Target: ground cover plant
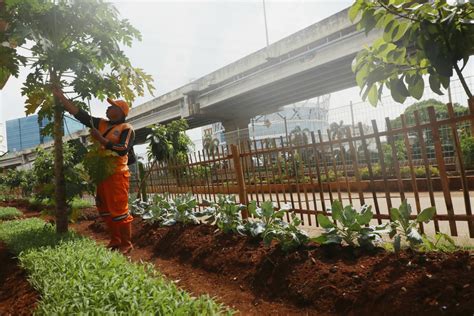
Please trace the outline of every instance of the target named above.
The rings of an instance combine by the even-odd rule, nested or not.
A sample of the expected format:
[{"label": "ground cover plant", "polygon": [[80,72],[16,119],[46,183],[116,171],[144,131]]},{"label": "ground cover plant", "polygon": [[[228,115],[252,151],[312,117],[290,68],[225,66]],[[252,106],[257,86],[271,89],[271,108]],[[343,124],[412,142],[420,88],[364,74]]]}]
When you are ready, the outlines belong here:
[{"label": "ground cover plant", "polygon": [[0,221],[3,220],[9,220],[21,217],[22,216],[22,212],[17,209],[13,207],[0,207]]},{"label": "ground cover plant", "polygon": [[119,254],[108,250],[89,239],[70,233],[60,236],[55,233],[54,227],[38,219],[3,222],[0,226],[0,239],[6,243],[10,250],[17,254],[21,265],[27,270],[31,284],[43,295],[35,313],[41,315],[90,313],[95,314],[111,314],[126,315],[149,314],[167,315],[171,314],[192,315],[214,315],[220,313],[231,313],[205,295],[195,299],[163,278],[148,265],[132,264]]},{"label": "ground cover plant", "polygon": [[318,214],[317,218],[320,225],[326,231],[320,236],[312,240],[324,244],[340,244],[343,242],[350,246],[356,246],[357,244],[362,247],[373,248],[377,242],[381,242],[381,235],[384,231],[387,225],[372,226],[368,226],[373,216],[370,206],[364,205],[359,213],[351,204],[344,207],[340,201],[337,200],[333,202],[331,209],[331,215],[333,222],[326,215]]}]

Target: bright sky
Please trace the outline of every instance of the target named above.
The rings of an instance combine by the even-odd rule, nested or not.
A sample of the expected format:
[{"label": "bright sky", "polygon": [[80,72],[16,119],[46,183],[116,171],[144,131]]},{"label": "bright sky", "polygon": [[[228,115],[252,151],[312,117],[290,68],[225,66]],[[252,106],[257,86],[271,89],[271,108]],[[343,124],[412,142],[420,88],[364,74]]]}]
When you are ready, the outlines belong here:
[{"label": "bright sky", "polygon": [[[157,0],[127,1],[115,0],[114,3],[123,17],[129,19],[132,24],[142,32],[143,40],[134,44],[132,48],[125,49],[133,64],[140,67],[153,76],[157,90],[155,96],[161,95],[224,66],[264,47],[266,43],[262,0],[242,0],[238,1],[222,0],[209,1],[193,0],[184,1],[180,0],[167,1]],[[323,19],[351,5],[351,0],[265,0],[270,44]],[[0,94],[0,124],[7,120],[24,116],[24,100],[19,93],[28,71],[23,71],[18,79],[12,77]],[[359,101],[357,87],[347,93],[331,96],[331,104],[345,102],[352,100]],[[106,105],[98,101],[93,103],[93,115],[104,116]],[[153,98],[149,94],[135,101],[135,106]]]},{"label": "bright sky", "polygon": [[[153,76],[157,90],[155,96],[161,95],[209,73],[264,47],[266,43],[262,0],[242,0],[238,1],[220,0],[210,1],[190,0],[186,1],[176,0],[170,1],[152,0],[144,1],[119,0],[113,1],[123,18],[129,19],[132,24],[141,31],[143,38],[142,42],[137,42],[130,48],[125,49],[133,64],[140,67]],[[349,6],[352,1],[346,0],[288,0],[284,1],[266,0],[267,23],[270,43],[274,42],[337,12]],[[10,119],[24,117],[24,99],[19,92],[28,72],[24,70],[18,79],[12,77],[0,94],[0,124]],[[94,115],[103,116],[106,106],[97,101],[92,109]],[[151,99],[150,94],[135,101],[135,106]]]}]

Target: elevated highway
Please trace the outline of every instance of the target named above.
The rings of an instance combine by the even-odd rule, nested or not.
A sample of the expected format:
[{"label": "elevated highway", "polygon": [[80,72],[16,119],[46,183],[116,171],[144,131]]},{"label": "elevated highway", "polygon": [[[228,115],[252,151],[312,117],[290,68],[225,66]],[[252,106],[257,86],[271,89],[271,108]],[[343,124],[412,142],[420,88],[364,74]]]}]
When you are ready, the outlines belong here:
[{"label": "elevated highway", "polygon": [[[370,45],[378,35],[374,32],[366,36],[364,32],[358,31],[348,18],[346,9],[295,33],[188,84],[131,109],[128,120],[136,129],[137,143],[144,143],[147,132],[147,126],[158,123],[164,123],[180,118],[188,120],[191,129],[215,122],[222,122],[227,132],[246,128],[251,118],[258,115],[277,111],[281,106],[355,86],[355,77],[351,70],[351,63],[358,51],[365,45]],[[15,155],[10,154],[0,160],[0,167],[22,162],[33,155],[29,150]]]},{"label": "elevated highway", "polygon": [[191,128],[202,126],[213,122],[222,121],[228,132],[233,127],[245,126],[254,115],[274,112],[284,105],[355,86],[355,77],[351,70],[351,63],[357,52],[365,45],[370,45],[378,35],[373,33],[367,37],[364,32],[358,31],[348,18],[346,9],[228,65],[173,91],[158,97],[132,109],[128,120],[138,131],[138,141],[142,142],[144,138],[143,128],[154,123],[163,123],[179,118],[187,119]]}]

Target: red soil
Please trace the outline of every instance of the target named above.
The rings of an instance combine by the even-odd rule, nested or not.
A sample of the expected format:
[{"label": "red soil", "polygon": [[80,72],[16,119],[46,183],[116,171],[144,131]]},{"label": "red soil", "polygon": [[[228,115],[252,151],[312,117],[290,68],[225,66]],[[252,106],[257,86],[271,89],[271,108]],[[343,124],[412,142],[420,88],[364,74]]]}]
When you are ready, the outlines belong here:
[{"label": "red soil", "polygon": [[[275,245],[266,247],[258,240],[233,234],[226,235],[209,225],[161,227],[149,225],[138,219],[133,222],[135,250],[130,254],[133,261],[145,260],[154,263],[158,270],[182,288],[196,295],[207,294],[245,314],[272,315],[302,314],[309,315],[474,315],[474,253],[460,251],[453,253],[417,253],[406,251],[397,256],[379,249],[370,253],[347,247],[323,247],[311,244],[293,253],[285,254]],[[85,220],[73,225],[74,229],[101,242],[108,242],[102,222]],[[8,266],[18,269],[15,263],[2,264],[12,258],[0,257],[1,267]],[[0,295],[0,315],[4,314],[1,306],[12,306]],[[14,282],[14,289],[20,288],[25,279],[23,274],[20,279]],[[88,218],[95,217],[90,209],[84,217]],[[3,282],[1,276],[12,274],[0,272],[0,289]],[[13,293],[11,284],[4,293]],[[36,301],[36,297],[30,299],[29,303]]]},{"label": "red soil", "polygon": [[[370,253],[347,247],[323,247],[312,245],[287,255],[274,245],[266,248],[257,240],[232,234],[228,235],[215,231],[215,227],[204,225],[183,227],[179,226],[161,228],[148,225],[140,220],[134,220],[134,240],[136,247],[131,259],[151,261],[167,276],[183,288],[196,294],[208,293],[229,306],[233,306],[244,314],[282,314],[353,315],[472,315],[474,311],[474,257],[472,253],[460,251],[452,254],[403,252],[399,257],[379,249]],[[85,221],[75,228],[81,232],[105,241],[107,237],[100,221],[89,224]]]},{"label": "red soil", "polygon": [[18,266],[18,262],[8,251],[3,243],[0,243],[0,315],[32,315],[39,297],[38,293],[35,291],[27,281],[25,272]]}]

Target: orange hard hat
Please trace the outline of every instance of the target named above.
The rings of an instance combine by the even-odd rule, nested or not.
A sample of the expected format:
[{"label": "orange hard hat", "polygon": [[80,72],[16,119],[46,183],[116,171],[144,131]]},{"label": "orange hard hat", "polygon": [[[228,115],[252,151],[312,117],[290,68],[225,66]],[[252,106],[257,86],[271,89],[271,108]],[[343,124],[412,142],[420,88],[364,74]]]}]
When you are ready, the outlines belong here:
[{"label": "orange hard hat", "polygon": [[125,116],[127,116],[129,112],[130,108],[127,102],[123,100],[113,100],[109,98],[107,98],[108,103],[110,103],[110,104],[118,107],[121,109]]}]

